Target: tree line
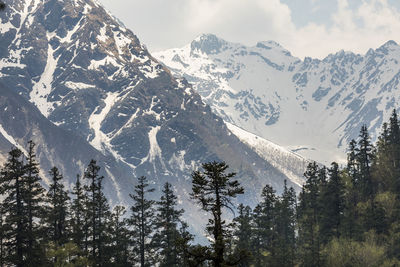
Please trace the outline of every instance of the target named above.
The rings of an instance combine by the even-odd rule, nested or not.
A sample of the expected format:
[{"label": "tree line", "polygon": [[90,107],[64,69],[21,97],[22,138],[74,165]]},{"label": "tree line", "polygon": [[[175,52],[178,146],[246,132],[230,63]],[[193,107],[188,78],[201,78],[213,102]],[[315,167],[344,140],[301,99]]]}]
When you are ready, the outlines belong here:
[{"label": "tree line", "polygon": [[[244,193],[243,188],[235,178],[236,174],[228,171],[228,165],[223,162],[211,162],[202,164],[202,169],[192,172],[192,190],[189,198],[210,216],[205,232],[210,241],[209,245],[195,244],[187,223],[182,220],[184,210],[178,208],[177,197],[171,184],[165,183],[159,200],[151,199],[154,190],[145,176],[139,176],[130,196],[131,205],[110,207],[103,191],[103,177],[97,162],[91,159],[82,176],[78,175],[70,193],[64,186],[64,178],[55,166],[49,172],[50,184],[44,189],[35,152],[35,145],[32,141],[28,142],[26,154],[17,148],[12,149],[0,173],[0,266],[224,266],[400,266],[400,130],[397,114],[394,110],[389,121],[383,124],[382,131],[375,145],[371,141],[366,126],[362,127],[358,139],[350,141],[347,158],[347,165],[341,169],[336,162],[327,167],[311,162],[304,173],[305,182],[298,196],[293,188],[287,186],[285,181],[282,194],[277,195],[275,189],[267,184],[262,190],[259,203],[253,208],[242,204],[234,205],[236,196]],[[235,214],[232,221],[227,220],[227,211]]]}]

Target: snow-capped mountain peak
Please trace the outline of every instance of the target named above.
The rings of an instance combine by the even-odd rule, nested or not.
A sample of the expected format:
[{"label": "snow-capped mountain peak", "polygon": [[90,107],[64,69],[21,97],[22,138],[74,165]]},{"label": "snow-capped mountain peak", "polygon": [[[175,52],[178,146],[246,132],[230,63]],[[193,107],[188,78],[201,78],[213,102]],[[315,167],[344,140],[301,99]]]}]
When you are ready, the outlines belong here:
[{"label": "snow-capped mountain peak", "polygon": [[[115,200],[127,200],[135,182],[134,176],[146,175],[159,188],[167,181],[175,184],[181,198],[186,198],[190,187],[190,174],[204,162],[216,160],[228,162],[238,174],[247,193],[243,200],[249,204],[255,203],[263,186],[267,183],[282,191],[283,180],[288,179],[290,185],[299,188],[298,182],[233,134],[220,117],[216,116],[184,78],[174,78],[168,69],[152,56],[133,33],[122,25],[98,3],[92,0],[38,1],[6,0],[8,10],[0,14],[2,22],[0,26],[0,84],[6,84],[16,102],[26,107],[26,111],[17,116],[27,122],[27,114],[34,114],[36,118],[20,127],[1,113],[0,124],[4,130],[0,131],[0,151],[5,153],[14,140],[22,145],[26,138],[32,138],[38,143],[41,150],[41,162],[46,162],[45,167],[55,164],[65,167],[65,176],[70,182],[75,180],[76,174],[83,171],[85,158],[88,162],[92,156],[101,162],[108,178],[108,190]],[[184,54],[170,59],[179,67],[192,53],[201,63],[210,54],[224,54],[227,49],[240,48],[210,35],[205,35],[182,49]],[[4,96],[5,89],[0,89],[1,106],[7,109],[7,101],[11,96]],[[213,71],[222,75],[229,75],[227,67],[216,67]],[[54,135],[64,136],[66,141],[50,140]],[[39,126],[35,133],[29,129],[41,122],[43,129]],[[71,142],[79,143],[71,147],[72,151],[68,149]],[[22,130],[17,139],[18,128]]]},{"label": "snow-capped mountain peak", "polygon": [[219,116],[225,120],[259,136],[272,140],[309,158],[320,160],[327,163],[331,161],[344,161],[347,144],[350,140],[357,137],[363,123],[369,127],[373,140],[378,136],[380,124],[388,118],[392,110],[399,107],[400,99],[400,73],[400,47],[393,41],[389,41],[377,49],[370,49],[367,54],[361,55],[343,50],[328,56],[322,60],[307,57],[303,60],[294,57],[285,49],[273,41],[259,42],[256,46],[248,47],[244,45],[228,42],[214,36],[212,39],[223,45],[219,53],[201,54],[194,52],[188,53],[188,46],[155,53],[156,57],[173,70],[175,75],[184,77],[194,84],[196,89]]},{"label": "snow-capped mountain peak", "polygon": [[192,51],[198,51],[207,54],[216,54],[220,53],[222,49],[223,49],[229,44],[225,41],[212,34],[202,34],[194,40],[192,41],[190,46]]}]

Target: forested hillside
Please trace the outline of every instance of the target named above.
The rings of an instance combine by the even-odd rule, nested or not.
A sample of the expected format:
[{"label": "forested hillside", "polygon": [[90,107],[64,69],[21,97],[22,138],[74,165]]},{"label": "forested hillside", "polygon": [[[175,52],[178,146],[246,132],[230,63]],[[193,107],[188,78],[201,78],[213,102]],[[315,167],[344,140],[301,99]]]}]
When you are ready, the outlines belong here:
[{"label": "forested hillside", "polygon": [[[132,189],[130,206],[110,206],[103,192],[103,180],[108,179],[94,160],[90,161],[83,176],[77,176],[73,189],[69,191],[64,186],[63,176],[55,166],[49,172],[52,181],[47,189],[43,187],[33,141],[29,142],[24,152],[17,148],[10,150],[7,161],[1,169],[0,182],[1,203],[0,210],[0,266],[7,266],[400,266],[400,129],[397,115],[394,110],[388,123],[384,123],[378,142],[372,145],[366,126],[362,127],[358,139],[350,142],[347,166],[340,168],[336,162],[329,167],[321,166],[314,162],[309,164],[304,175],[306,180],[299,195],[285,184],[281,195],[277,195],[274,188],[268,184],[263,188],[260,202],[254,207],[233,204],[236,197],[244,193],[235,173],[228,172],[228,164],[221,162],[204,163],[201,169],[192,171],[192,191],[188,200],[197,204],[200,212],[210,219],[204,232],[210,241],[209,245],[195,244],[193,235],[188,231],[188,224],[181,219],[185,210],[179,209],[174,184],[165,183],[159,199],[153,199],[154,189],[145,176],[138,177],[136,186]],[[236,215],[231,222],[226,219],[229,213]]]}]

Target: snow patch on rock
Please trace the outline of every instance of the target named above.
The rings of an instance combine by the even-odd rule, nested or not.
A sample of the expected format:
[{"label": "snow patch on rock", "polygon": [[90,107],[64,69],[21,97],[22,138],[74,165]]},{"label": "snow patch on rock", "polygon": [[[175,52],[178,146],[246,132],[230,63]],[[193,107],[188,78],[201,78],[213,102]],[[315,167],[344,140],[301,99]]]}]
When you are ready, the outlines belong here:
[{"label": "snow patch on rock", "polygon": [[[39,81],[33,85],[33,89],[30,94],[30,101],[35,104],[44,116],[48,117],[53,108],[52,104],[48,98],[52,90],[52,85],[54,72],[57,67],[58,58],[53,57],[55,51],[49,43],[48,45],[47,60],[45,68],[43,72]],[[49,40],[51,39],[51,35],[48,35]]]}]

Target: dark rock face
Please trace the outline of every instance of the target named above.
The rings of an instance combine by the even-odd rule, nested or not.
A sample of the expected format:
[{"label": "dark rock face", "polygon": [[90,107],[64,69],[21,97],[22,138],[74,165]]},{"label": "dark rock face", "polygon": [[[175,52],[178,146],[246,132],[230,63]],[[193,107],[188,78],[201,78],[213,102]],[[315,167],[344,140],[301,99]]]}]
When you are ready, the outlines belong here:
[{"label": "dark rock face", "polygon": [[216,54],[220,52],[224,47],[227,43],[223,40],[212,34],[205,34],[201,36],[196,40],[191,43],[191,49],[194,50],[198,50],[204,53],[209,54]]},{"label": "dark rock face", "polygon": [[107,195],[115,201],[124,201],[121,197],[121,193],[128,193],[124,186],[130,185],[130,180],[129,167],[111,157],[103,155],[84,140],[76,134],[58,127],[45,118],[35,106],[13,90],[0,83],[0,133],[0,147],[4,161],[7,156],[7,152],[16,144],[23,152],[29,140],[34,140],[37,145],[37,156],[41,165],[42,175],[45,177],[47,173],[53,166],[57,166],[68,180],[68,185],[72,185],[77,174],[81,174],[90,159],[96,159],[105,171],[113,173],[117,177],[119,177],[119,185],[117,186],[113,183],[112,179],[105,180],[105,189]]},{"label": "dark rock face", "polygon": [[[0,30],[0,82],[8,87],[1,90],[2,108],[7,106],[9,97],[23,104],[26,110],[19,115],[25,118],[26,124],[20,128],[15,121],[6,121],[7,115],[3,114],[1,123],[21,145],[31,138],[39,144],[41,159],[45,169],[54,164],[60,165],[69,181],[74,181],[76,173],[81,173],[90,158],[96,158],[102,164],[104,175],[110,178],[106,186],[115,201],[129,201],[128,194],[138,175],[146,175],[160,188],[165,181],[170,181],[175,187],[183,202],[187,201],[190,188],[190,172],[202,162],[221,159],[231,165],[247,192],[243,199],[248,205],[255,202],[263,186],[268,182],[280,190],[286,176],[264,160],[229,131],[222,120],[214,114],[185,80],[174,78],[167,69],[152,57],[131,31],[123,27],[99,5],[91,0],[72,0],[24,1],[6,0],[9,10],[0,15],[5,27]],[[0,150],[4,153],[8,143],[2,138],[0,142]]]}]

